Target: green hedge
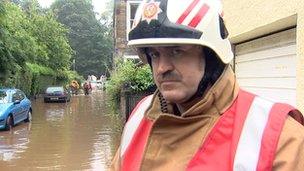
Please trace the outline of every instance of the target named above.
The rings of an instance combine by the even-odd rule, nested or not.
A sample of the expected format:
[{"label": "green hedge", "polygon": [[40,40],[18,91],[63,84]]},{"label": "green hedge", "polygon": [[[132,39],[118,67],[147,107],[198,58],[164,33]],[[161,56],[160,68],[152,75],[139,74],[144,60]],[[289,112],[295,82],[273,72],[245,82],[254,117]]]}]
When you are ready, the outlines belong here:
[{"label": "green hedge", "polygon": [[39,94],[44,93],[46,87],[52,85],[61,85],[63,86],[67,84],[72,80],[76,80],[80,82],[84,79],[76,73],[78,72],[72,71],[63,71],[55,72],[50,68],[42,66],[36,64],[26,63],[26,65],[22,67],[16,64],[11,68],[4,73],[3,71],[0,75],[0,87],[13,87],[18,88],[24,91],[27,96],[35,96]]},{"label": "green hedge", "polygon": [[117,105],[119,104],[120,100],[121,92],[122,90],[126,90],[130,92],[143,92],[153,88],[154,86],[152,74],[150,67],[147,65],[139,65],[134,62],[130,60],[122,61],[124,60],[118,60],[120,61],[116,61],[116,65],[115,70],[111,71],[111,76],[109,80],[106,85],[106,89],[108,94],[109,94],[110,100],[110,105],[111,105],[113,109],[118,109]]},{"label": "green hedge", "polygon": [[18,88],[22,90],[28,95],[30,95],[31,92],[32,76],[31,72],[28,67],[20,67],[19,65],[15,64],[13,69],[9,70],[6,71],[6,73],[2,73],[2,76],[0,80],[0,86],[3,87],[14,87]]},{"label": "green hedge", "polygon": [[26,63],[26,66],[30,69],[32,76],[31,90],[31,95],[34,96],[38,94],[43,93],[45,88],[49,85],[54,85],[56,80],[56,74],[52,69],[47,67],[41,66],[37,64]]},{"label": "green hedge", "polygon": [[79,82],[83,81],[83,77],[78,75],[78,73],[74,71],[59,71],[55,72],[50,68],[42,66],[36,65],[38,64],[33,64],[27,63],[27,67],[28,65],[31,70],[33,75],[32,80],[31,91],[31,95],[35,95],[43,93],[47,86],[54,85],[60,85],[64,86],[68,84],[73,80],[77,80]]}]

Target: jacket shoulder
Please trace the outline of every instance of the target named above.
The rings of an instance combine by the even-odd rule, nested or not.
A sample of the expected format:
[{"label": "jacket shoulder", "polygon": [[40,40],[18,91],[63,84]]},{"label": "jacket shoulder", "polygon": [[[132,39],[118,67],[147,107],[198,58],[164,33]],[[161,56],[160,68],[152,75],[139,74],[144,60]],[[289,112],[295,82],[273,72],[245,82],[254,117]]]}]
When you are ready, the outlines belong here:
[{"label": "jacket shoulder", "polygon": [[303,151],[304,147],[304,127],[297,121],[290,116],[288,116],[284,124],[283,129],[280,136],[276,152],[276,156],[273,165],[273,169],[274,171],[279,170],[300,170],[304,168],[304,155]]}]

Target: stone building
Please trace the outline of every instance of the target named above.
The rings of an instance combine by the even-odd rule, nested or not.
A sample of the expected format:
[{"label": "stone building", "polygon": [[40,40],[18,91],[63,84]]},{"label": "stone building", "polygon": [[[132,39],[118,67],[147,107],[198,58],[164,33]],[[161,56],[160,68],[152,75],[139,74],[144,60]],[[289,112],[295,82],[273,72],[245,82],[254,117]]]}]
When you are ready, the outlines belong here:
[{"label": "stone building", "polygon": [[132,49],[127,48],[127,34],[129,31],[131,27],[135,14],[137,8],[141,0],[114,0],[114,27],[115,47],[115,57],[132,58],[132,59],[137,58],[138,58],[134,51],[130,50]]}]

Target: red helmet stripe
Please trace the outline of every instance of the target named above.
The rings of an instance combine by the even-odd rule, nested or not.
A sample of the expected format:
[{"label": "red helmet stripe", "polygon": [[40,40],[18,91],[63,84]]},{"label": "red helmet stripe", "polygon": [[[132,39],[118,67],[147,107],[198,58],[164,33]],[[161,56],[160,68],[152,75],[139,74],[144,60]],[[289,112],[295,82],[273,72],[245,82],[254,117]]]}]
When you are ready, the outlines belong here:
[{"label": "red helmet stripe", "polygon": [[181,24],[184,20],[190,13],[193,9],[198,3],[200,0],[196,0],[192,1],[192,2],[188,7],[179,18],[176,23],[179,24]]},{"label": "red helmet stripe", "polygon": [[206,4],[204,4],[200,9],[196,15],[191,21],[188,25],[191,27],[196,27],[200,22],[206,14],[208,12],[209,8],[210,7]]}]

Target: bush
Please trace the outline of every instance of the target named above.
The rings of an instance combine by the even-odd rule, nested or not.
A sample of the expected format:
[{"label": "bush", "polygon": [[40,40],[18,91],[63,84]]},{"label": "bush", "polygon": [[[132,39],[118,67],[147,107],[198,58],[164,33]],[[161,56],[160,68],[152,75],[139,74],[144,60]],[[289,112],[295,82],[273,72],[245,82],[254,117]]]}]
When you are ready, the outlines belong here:
[{"label": "bush", "polygon": [[143,92],[148,90],[154,87],[153,79],[151,70],[149,66],[147,65],[140,66],[134,63],[134,62],[130,60],[122,61],[124,60],[120,60],[116,62],[116,69],[111,72],[111,76],[109,81],[107,82],[106,89],[110,97],[111,105],[113,108],[117,108],[117,103],[118,105],[120,101],[121,91],[123,90],[127,90],[133,92]]},{"label": "bush", "polygon": [[7,87],[14,87],[23,90],[27,96],[30,96],[32,93],[32,87],[34,74],[32,72],[31,68],[26,65],[22,66],[19,66],[19,65],[15,63],[11,68],[4,73],[2,78],[0,80],[0,86]]},{"label": "bush", "polygon": [[27,63],[26,64],[30,69],[33,74],[39,74],[53,76],[56,74],[55,71],[48,67],[42,66],[37,64]]}]

